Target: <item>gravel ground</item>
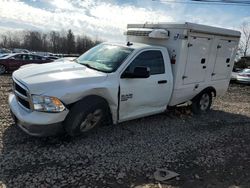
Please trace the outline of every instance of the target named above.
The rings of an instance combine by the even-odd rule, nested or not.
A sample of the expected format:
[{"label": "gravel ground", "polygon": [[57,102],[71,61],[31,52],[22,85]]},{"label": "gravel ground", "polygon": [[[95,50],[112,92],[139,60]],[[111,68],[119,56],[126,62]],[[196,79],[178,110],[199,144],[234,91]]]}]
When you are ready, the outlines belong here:
[{"label": "gravel ground", "polygon": [[[0,187],[100,187],[234,187],[238,186],[245,187],[250,187],[250,86],[231,84],[229,90],[225,96],[216,98],[211,111],[203,116],[194,116],[185,108],[179,108],[171,112],[131,121],[114,126],[102,127],[85,137],[80,137],[73,139],[63,136],[44,138],[36,138],[28,136],[17,128],[10,116],[7,101],[8,94],[11,90],[10,79],[9,75],[0,76]],[[180,177],[164,182],[158,182],[154,180],[153,175],[157,168],[164,168],[179,173]]]}]

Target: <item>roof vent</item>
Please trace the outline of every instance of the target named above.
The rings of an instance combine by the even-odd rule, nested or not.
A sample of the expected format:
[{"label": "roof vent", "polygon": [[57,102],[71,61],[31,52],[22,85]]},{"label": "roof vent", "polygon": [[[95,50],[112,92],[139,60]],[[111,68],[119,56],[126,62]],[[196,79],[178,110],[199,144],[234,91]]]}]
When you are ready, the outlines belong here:
[{"label": "roof vent", "polygon": [[149,34],[153,31],[153,29],[139,28],[130,28],[126,31],[128,32],[125,32],[125,35],[140,36],[147,36],[148,38]]},{"label": "roof vent", "polygon": [[123,34],[130,36],[140,36],[152,38],[161,39],[168,39],[169,37],[169,31],[168,31],[164,29],[157,29],[141,28],[130,28]]},{"label": "roof vent", "polygon": [[149,35],[150,38],[164,39],[168,39],[169,37],[169,31],[168,31],[164,29],[154,29]]}]

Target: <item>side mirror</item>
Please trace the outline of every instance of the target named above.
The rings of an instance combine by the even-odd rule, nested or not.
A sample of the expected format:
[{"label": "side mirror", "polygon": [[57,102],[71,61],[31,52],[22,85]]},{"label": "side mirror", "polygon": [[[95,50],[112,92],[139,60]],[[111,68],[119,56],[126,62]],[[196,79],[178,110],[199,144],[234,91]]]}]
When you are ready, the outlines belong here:
[{"label": "side mirror", "polygon": [[135,71],[131,73],[129,72],[124,72],[121,76],[121,78],[148,78],[150,75],[150,68],[148,67],[135,67],[134,70]]}]

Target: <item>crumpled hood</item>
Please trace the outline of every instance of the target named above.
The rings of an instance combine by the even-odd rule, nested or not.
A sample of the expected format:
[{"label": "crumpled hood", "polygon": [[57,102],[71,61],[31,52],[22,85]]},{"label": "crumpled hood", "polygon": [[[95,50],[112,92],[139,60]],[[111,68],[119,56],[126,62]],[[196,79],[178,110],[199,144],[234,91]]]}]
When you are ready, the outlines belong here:
[{"label": "crumpled hood", "polygon": [[86,84],[97,84],[105,80],[108,74],[101,72],[97,71],[86,67],[77,63],[71,61],[67,62],[58,62],[42,64],[30,66],[23,67],[13,73],[13,78],[25,85],[29,89],[32,94],[37,94],[50,93],[50,91],[61,90],[63,89],[66,90],[70,89],[72,87],[82,86]]}]

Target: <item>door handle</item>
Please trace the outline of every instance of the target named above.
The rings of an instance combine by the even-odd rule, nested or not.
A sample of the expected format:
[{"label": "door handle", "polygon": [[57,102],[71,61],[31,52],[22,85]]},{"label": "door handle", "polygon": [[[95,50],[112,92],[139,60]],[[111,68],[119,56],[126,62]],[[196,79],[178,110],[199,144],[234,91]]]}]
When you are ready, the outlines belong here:
[{"label": "door handle", "polygon": [[158,81],[158,84],[163,84],[167,83],[167,80],[162,80]]},{"label": "door handle", "polygon": [[204,69],[207,67],[205,66],[201,67]]}]

